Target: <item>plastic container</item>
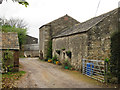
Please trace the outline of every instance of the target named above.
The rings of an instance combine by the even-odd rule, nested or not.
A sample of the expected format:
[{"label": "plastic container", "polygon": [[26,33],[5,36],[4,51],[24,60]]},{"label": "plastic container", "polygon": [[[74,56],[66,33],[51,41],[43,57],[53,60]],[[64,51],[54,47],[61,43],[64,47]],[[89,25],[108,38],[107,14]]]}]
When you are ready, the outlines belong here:
[{"label": "plastic container", "polygon": [[93,75],[93,71],[94,65],[93,63],[87,63],[87,65],[86,74],[90,76]]},{"label": "plastic container", "polygon": [[66,69],[68,69],[68,66],[63,67]]}]

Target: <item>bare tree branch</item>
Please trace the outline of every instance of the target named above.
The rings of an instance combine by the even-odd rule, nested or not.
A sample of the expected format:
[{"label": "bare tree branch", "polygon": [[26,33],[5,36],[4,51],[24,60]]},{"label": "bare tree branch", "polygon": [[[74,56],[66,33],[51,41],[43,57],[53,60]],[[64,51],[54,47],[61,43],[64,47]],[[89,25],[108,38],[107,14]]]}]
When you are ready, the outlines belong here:
[{"label": "bare tree branch", "polygon": [[5,25],[5,24],[9,25],[13,27],[14,25],[16,28],[20,28],[27,29],[28,25],[23,19],[15,18],[11,18],[8,20],[4,18],[0,18],[0,25]]},{"label": "bare tree branch", "polygon": [[14,26],[18,28],[27,28],[27,24],[28,25],[23,19],[17,19],[19,18],[16,19],[13,18],[9,19],[8,23],[9,21],[9,25]]}]

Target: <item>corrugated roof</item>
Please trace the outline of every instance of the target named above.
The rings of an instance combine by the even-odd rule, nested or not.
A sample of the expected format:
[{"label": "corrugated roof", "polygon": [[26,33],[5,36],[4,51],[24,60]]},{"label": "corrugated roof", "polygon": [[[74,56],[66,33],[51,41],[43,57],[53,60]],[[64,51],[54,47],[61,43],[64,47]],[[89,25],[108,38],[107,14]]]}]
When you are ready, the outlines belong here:
[{"label": "corrugated roof", "polygon": [[65,29],[67,30],[63,30],[63,32],[62,32],[57,35],[53,36],[53,38],[61,37],[70,35],[74,34],[88,31],[90,28],[97,24],[105,18],[113,13],[117,12],[117,9],[116,9],[114,10],[113,10],[107,13],[101,15],[97,17],[95,17],[82,23],[77,24],[70,28]]},{"label": "corrugated roof", "polygon": [[9,32],[7,33],[0,33],[0,49],[9,49],[10,51],[10,49],[14,50],[18,50],[19,48],[18,35],[16,32]]}]

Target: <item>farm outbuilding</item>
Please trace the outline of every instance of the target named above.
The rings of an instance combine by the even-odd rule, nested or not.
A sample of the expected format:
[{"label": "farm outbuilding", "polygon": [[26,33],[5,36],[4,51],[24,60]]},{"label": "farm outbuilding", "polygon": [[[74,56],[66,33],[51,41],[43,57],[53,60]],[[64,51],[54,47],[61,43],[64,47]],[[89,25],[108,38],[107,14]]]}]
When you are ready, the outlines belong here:
[{"label": "farm outbuilding", "polygon": [[25,58],[26,57],[39,57],[39,49],[38,38],[33,37],[28,35],[26,35],[25,44],[23,46],[23,50]]},{"label": "farm outbuilding", "polygon": [[[0,43],[0,50],[2,50],[2,59],[5,63],[7,65],[13,65],[13,71],[19,71],[19,49],[18,34],[15,32],[10,32],[6,33],[0,33],[0,40],[1,38]],[[6,61],[6,57],[8,57],[8,61]],[[10,57],[12,58],[9,58]]]},{"label": "farm outbuilding", "polygon": [[[51,48],[52,55],[53,57],[56,56],[61,63],[64,63],[65,61],[69,61],[72,66],[77,70],[81,71],[85,74],[89,75],[89,77],[91,73],[89,71],[87,74],[86,70],[91,66],[92,75],[94,75],[98,76],[98,75],[99,72],[101,74],[99,76],[103,76],[102,80],[104,80],[104,75],[103,74],[104,70],[106,70],[104,61],[109,58],[110,58],[111,54],[111,37],[112,37],[114,33],[118,31],[118,9],[114,9],[114,10],[90,19],[84,22],[75,22],[71,24],[72,25],[64,28],[60,28],[58,33],[53,34],[53,30],[56,31],[57,31],[57,27],[64,27],[59,25],[61,24],[56,25],[56,22],[55,24],[44,25],[45,26],[40,27],[40,39],[39,37],[40,43],[40,51],[43,52],[43,55],[40,55],[44,58],[46,57],[48,53],[47,53],[50,48],[47,46],[50,46],[49,41],[51,40],[52,43]],[[67,16],[65,16],[62,23],[65,24],[63,23],[69,24],[69,22],[73,22],[72,20],[68,18],[66,19]],[[96,69],[100,69],[100,72],[97,71],[99,70],[95,70]],[[58,23],[60,23],[60,22],[58,19]],[[93,67],[94,68],[94,74],[93,71]],[[54,25],[54,27],[53,29],[53,25]],[[56,19],[55,21],[57,21]],[[69,20],[71,21],[68,21]]]}]

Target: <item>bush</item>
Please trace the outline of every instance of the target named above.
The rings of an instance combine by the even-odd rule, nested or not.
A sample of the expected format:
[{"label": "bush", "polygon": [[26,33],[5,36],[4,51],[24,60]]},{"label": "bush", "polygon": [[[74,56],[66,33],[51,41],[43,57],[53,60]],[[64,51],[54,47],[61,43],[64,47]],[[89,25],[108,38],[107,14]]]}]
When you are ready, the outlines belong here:
[{"label": "bush", "polygon": [[66,69],[71,69],[72,67],[68,60],[65,60],[63,63],[63,67]]},{"label": "bush", "polygon": [[52,40],[50,40],[48,46],[49,44],[47,54],[47,59],[52,58]]},{"label": "bush", "polygon": [[[119,78],[117,79],[120,80],[120,74],[119,70],[120,72],[120,67],[117,65],[120,65],[120,60],[119,62],[120,56],[120,31],[118,31],[114,33],[113,34],[111,37],[111,52],[110,63],[109,67],[110,65],[110,71],[112,78],[111,82],[112,80],[113,82],[113,76],[115,79],[115,77]],[[120,81],[118,81],[119,82],[120,84]]]},{"label": "bush", "polygon": [[10,51],[8,50],[4,52],[4,55],[2,59],[2,67],[4,71],[4,72],[8,73],[6,72],[12,72],[14,68],[14,62],[13,53]]},{"label": "bush", "polygon": [[56,54],[52,59],[52,62],[56,64],[56,61],[58,61]]},{"label": "bush", "polygon": [[65,48],[60,48],[63,50],[65,50]]}]

